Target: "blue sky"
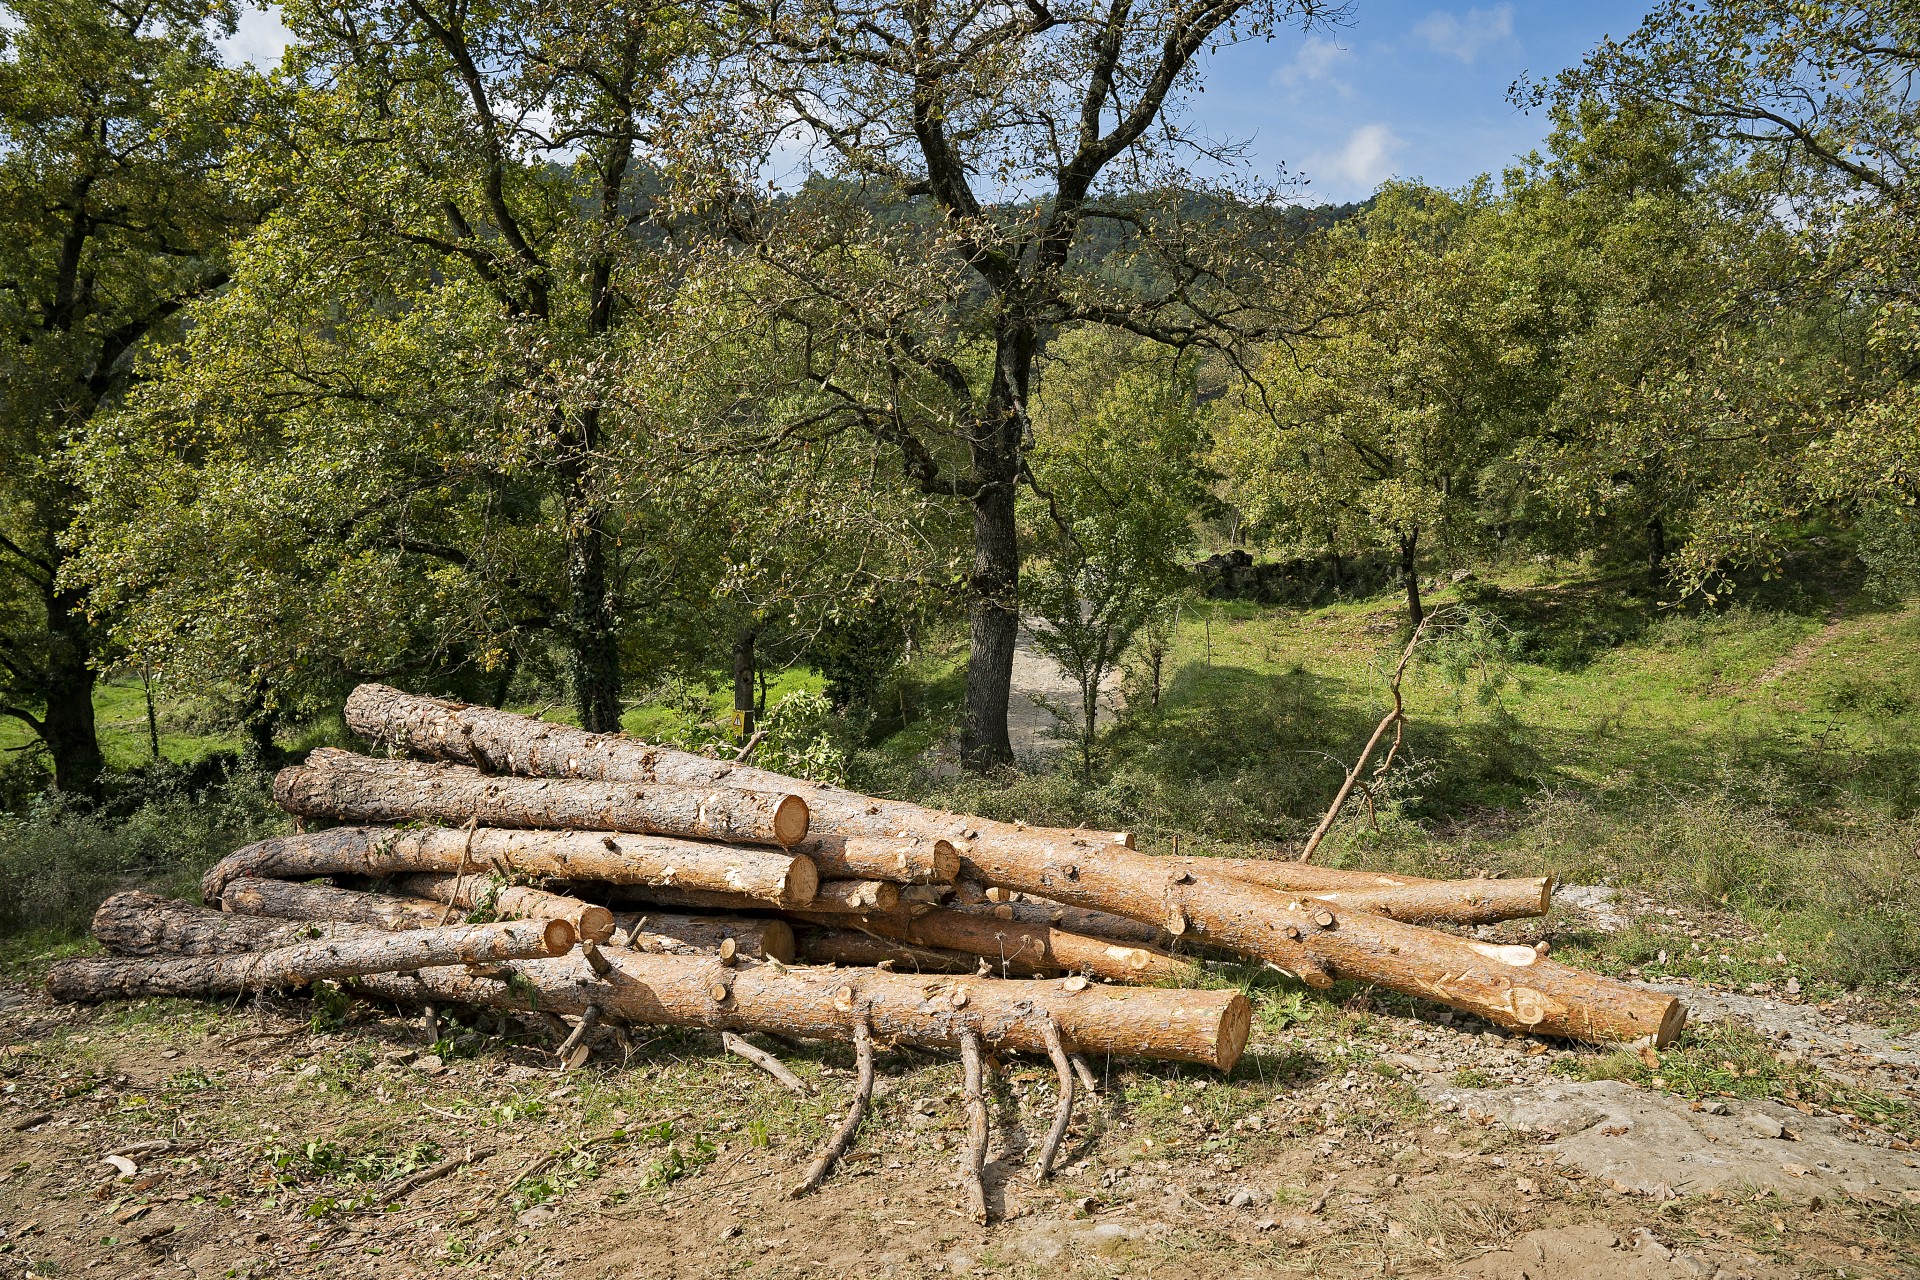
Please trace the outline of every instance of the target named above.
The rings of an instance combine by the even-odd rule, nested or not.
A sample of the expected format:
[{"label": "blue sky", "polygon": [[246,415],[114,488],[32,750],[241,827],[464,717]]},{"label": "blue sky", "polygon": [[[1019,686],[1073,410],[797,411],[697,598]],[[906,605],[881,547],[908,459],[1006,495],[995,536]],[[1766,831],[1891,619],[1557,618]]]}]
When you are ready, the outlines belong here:
[{"label": "blue sky", "polygon": [[1206,91],[1191,106],[1190,119],[1212,137],[1251,141],[1250,158],[1264,177],[1281,166],[1310,180],[1309,191],[1332,202],[1365,197],[1387,176],[1418,178],[1439,186],[1459,186],[1482,172],[1497,172],[1541,142],[1547,127],[1541,114],[1525,115],[1506,102],[1507,87],[1522,74],[1543,77],[1578,61],[1603,35],[1626,36],[1649,6],[1648,0],[1515,0],[1511,3],[1445,4],[1429,0],[1353,0],[1348,22],[1331,30],[1279,32],[1271,41],[1238,45],[1217,54],[1209,68]]},{"label": "blue sky", "polygon": [[[1288,28],[1269,41],[1237,45],[1217,53],[1207,67],[1206,90],[1191,102],[1190,120],[1211,138],[1246,141],[1255,171],[1270,178],[1280,166],[1308,179],[1307,197],[1338,201],[1363,198],[1388,176],[1410,177],[1449,187],[1501,168],[1539,143],[1546,129],[1542,116],[1522,114],[1506,101],[1507,87],[1523,73],[1542,77],[1577,61],[1603,35],[1623,36],[1635,27],[1649,0],[1536,0],[1450,5],[1428,0],[1353,0],[1347,23],[1308,34]],[[225,51],[233,60],[272,65],[288,37],[276,11],[247,9]]]}]

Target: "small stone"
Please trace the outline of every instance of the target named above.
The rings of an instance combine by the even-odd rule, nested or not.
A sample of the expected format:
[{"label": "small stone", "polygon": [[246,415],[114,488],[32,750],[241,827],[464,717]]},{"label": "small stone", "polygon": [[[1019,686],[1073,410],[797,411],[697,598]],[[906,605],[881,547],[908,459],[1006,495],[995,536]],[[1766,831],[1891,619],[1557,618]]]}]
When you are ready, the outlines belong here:
[{"label": "small stone", "polygon": [[742,1228],[736,1224],[725,1227],[719,1234],[719,1240],[724,1241],[739,1237],[742,1233]]},{"label": "small stone", "polygon": [[418,1057],[411,1064],[413,1068],[431,1076],[442,1074],[445,1069],[445,1064],[441,1056],[434,1054],[426,1054]]},{"label": "small stone", "polygon": [[1700,1105],[1702,1112],[1709,1115],[1724,1116],[1729,1114],[1730,1109],[1725,1099],[1708,1099]]},{"label": "small stone", "polygon": [[1742,1117],[1742,1123],[1747,1130],[1762,1139],[1777,1139],[1783,1136],[1784,1129],[1780,1122],[1772,1117],[1759,1112],[1750,1112]]},{"label": "small stone", "polygon": [[524,1229],[537,1229],[548,1225],[557,1215],[556,1211],[549,1206],[541,1205],[527,1209],[516,1216],[515,1222]]},{"label": "small stone", "polygon": [[1789,977],[1784,984],[1784,990],[1787,995],[1797,995],[1801,993],[1802,987],[1798,979],[1793,977]]},{"label": "small stone", "polygon": [[1248,1188],[1242,1187],[1232,1192],[1228,1200],[1229,1207],[1240,1209],[1249,1208],[1257,1204],[1258,1198],[1255,1192]]},{"label": "small stone", "polygon": [[1274,1219],[1260,1219],[1255,1225],[1257,1230],[1264,1232],[1269,1232],[1275,1230],[1279,1225]]}]

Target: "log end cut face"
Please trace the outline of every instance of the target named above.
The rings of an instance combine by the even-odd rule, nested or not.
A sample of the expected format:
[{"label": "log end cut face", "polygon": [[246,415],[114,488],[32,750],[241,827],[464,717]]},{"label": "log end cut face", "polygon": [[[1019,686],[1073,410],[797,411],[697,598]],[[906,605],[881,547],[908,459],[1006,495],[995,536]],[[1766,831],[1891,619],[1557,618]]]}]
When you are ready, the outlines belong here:
[{"label": "log end cut face", "polygon": [[808,833],[810,822],[810,811],[806,801],[798,795],[789,794],[780,797],[774,807],[773,828],[777,842],[784,847],[792,847],[804,841]]},{"label": "log end cut face", "polygon": [[1252,1019],[1252,1004],[1244,994],[1235,993],[1219,1021],[1219,1031],[1212,1065],[1225,1074],[1231,1072],[1249,1041]]}]

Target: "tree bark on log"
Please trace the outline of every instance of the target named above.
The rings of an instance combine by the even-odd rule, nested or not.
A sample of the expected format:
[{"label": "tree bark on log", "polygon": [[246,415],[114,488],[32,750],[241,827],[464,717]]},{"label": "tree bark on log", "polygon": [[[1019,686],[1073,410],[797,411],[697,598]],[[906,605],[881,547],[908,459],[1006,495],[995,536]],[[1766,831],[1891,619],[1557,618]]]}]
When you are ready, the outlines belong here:
[{"label": "tree bark on log", "polygon": [[336,888],[326,885],[243,877],[229,882],[219,901],[224,912],[293,921],[330,921],[360,924],[387,932],[434,928],[464,922],[456,917],[449,921],[447,904],[430,900]]},{"label": "tree bark on log", "polygon": [[[984,957],[998,971],[1003,963],[1040,971],[1050,970],[1084,973],[1112,981],[1147,985],[1184,983],[1193,977],[1192,962],[1148,948],[1122,945],[1043,925],[1037,925],[933,907],[917,912],[868,913],[858,917],[857,927],[898,942]],[[841,923],[834,916],[798,911],[795,915],[812,923],[831,926]]]},{"label": "tree bark on log", "polygon": [[775,918],[738,917],[722,915],[697,916],[660,912],[615,914],[616,932],[608,945],[652,953],[675,955],[714,955],[729,939],[735,944],[737,955],[792,963],[796,958],[794,933],[788,922]]},{"label": "tree bark on log", "polygon": [[[796,955],[807,964],[865,967],[887,964],[899,973],[952,974],[975,974],[982,960],[979,956],[909,945],[843,927],[828,928],[808,927],[796,932]],[[1010,965],[1008,976],[1031,977],[1037,971],[1019,965]]]},{"label": "tree bark on log", "polygon": [[607,942],[615,930],[613,913],[606,907],[575,898],[518,885],[502,883],[494,873],[465,876],[422,873],[397,876],[394,886],[403,894],[454,906],[465,911],[485,911],[501,919],[560,919],[569,922],[582,940],[595,943]]},{"label": "tree bark on log", "polygon": [[322,747],[311,753],[306,764],[282,770],[275,778],[274,799],[287,812],[303,817],[378,823],[423,819],[457,824],[473,819],[493,827],[582,831],[606,830],[791,847],[804,841],[810,826],[806,801],[795,795],[721,787],[693,787],[671,784],[641,786],[490,775],[462,766],[377,759]]},{"label": "tree bark on log", "polygon": [[302,943],[263,952],[181,958],[125,958],[67,961],[55,966],[47,978],[47,990],[57,999],[80,1002],[149,997],[226,995],[437,966],[476,964],[562,955],[575,944],[572,928],[563,921],[527,921],[418,930]]},{"label": "tree bark on log", "polygon": [[361,936],[381,931],[372,926],[315,920],[281,921],[256,916],[234,915],[132,889],[106,898],[93,917],[92,934],[111,953],[122,956],[204,956],[269,950],[300,943]]},{"label": "tree bark on log", "polygon": [[[1543,915],[1550,908],[1552,879],[1538,878],[1426,881],[1385,888],[1275,890],[1381,914],[1405,923],[1477,925]],[[1107,913],[1063,909],[1079,913],[1077,932],[1165,945],[1164,931],[1139,932],[1143,927]],[[1058,904],[1002,904],[1063,910]],[[1259,881],[1228,872],[1227,878],[1255,885]],[[1204,874],[1206,859],[1197,859]],[[1072,929],[1063,918],[1059,923]],[[1156,863],[1170,860],[1155,857]]]},{"label": "tree bark on log", "polygon": [[1526,948],[1481,943],[1207,872],[1167,867],[1096,832],[1037,829],[972,819],[788,779],[774,773],[618,738],[602,738],[500,712],[412,697],[377,686],[361,686],[347,702],[348,723],[363,736],[417,753],[449,759],[484,751],[491,766],[530,774],[749,788],[803,797],[815,835],[888,837],[905,830],[922,839],[950,838],[962,854],[962,875],[1074,906],[1112,912],[1268,962],[1320,984],[1342,976],[1445,1004],[1517,1031],[1604,1042],[1641,1040],[1667,1044],[1685,1023],[1685,1007],[1675,998],[1559,965]]},{"label": "tree bark on log", "polygon": [[775,850],[610,831],[551,832],[498,829],[343,827],[260,841],[237,850],[205,873],[201,886],[207,902],[218,901],[227,882],[237,876],[290,879],[339,874],[384,878],[411,873],[453,873],[489,870],[503,875],[673,887],[740,894],[778,907],[812,902],[819,881],[812,861]]},{"label": "tree bark on log", "polygon": [[[820,881],[812,900],[785,909],[837,915],[855,915],[876,911],[888,912],[899,906],[898,886],[882,881]],[[724,911],[763,909],[769,905],[739,894],[689,890],[659,886],[622,886],[617,899],[623,904],[638,902]]]},{"label": "tree bark on log", "polygon": [[813,859],[823,879],[876,880],[908,885],[951,884],[958,872],[960,857],[950,840],[922,840],[909,835],[886,838],[830,835],[810,838],[792,851]]},{"label": "tree bark on log", "polygon": [[850,1041],[855,1011],[866,1011],[875,1038],[933,1049],[953,1049],[963,1029],[975,1029],[987,1042],[1011,1052],[1046,1053],[1042,1014],[1052,1014],[1068,1044],[1083,1054],[1191,1062],[1231,1071],[1250,1031],[1251,1007],[1240,992],[1114,986],[1073,980],[1026,981],[968,977],[934,978],[880,971],[759,965],[727,967],[712,959],[609,950],[610,974],[599,978],[578,955],[516,964],[512,980],[475,975],[459,969],[426,969],[412,975],[380,974],[355,980],[355,988],[383,998],[418,1004],[466,1004],[574,1015],[595,1003],[606,1017],[638,1024],[684,1026]]}]

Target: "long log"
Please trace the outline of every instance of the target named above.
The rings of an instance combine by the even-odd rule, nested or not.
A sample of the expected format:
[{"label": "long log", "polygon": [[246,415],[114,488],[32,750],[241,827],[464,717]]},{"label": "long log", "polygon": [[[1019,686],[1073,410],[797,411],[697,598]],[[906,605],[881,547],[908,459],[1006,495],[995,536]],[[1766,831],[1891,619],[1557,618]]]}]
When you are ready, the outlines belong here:
[{"label": "long log", "polygon": [[812,902],[819,879],[812,861],[776,850],[609,831],[552,832],[498,829],[343,827],[260,841],[236,850],[204,875],[201,891],[208,902],[218,901],[228,881],[239,876],[291,879],[343,874],[381,878],[413,873],[453,873],[491,870],[509,876],[652,885],[733,893],[781,907]]},{"label": "long log", "polygon": [[1364,981],[1466,1011],[1516,1031],[1604,1042],[1648,1040],[1663,1046],[1685,1025],[1685,1006],[1671,997],[1560,965],[1525,947],[1481,943],[1199,870],[1169,867],[1120,845],[1109,833],[1043,829],[956,816],[615,737],[602,737],[501,712],[413,697],[377,686],[361,686],[348,701],[348,722],[361,735],[417,753],[449,759],[464,757],[525,774],[747,788],[800,795],[808,805],[812,832],[823,835],[887,837],[904,830],[922,839],[950,839],[962,854],[962,873],[982,882],[1151,923],[1265,961],[1323,986],[1338,977]]},{"label": "long log", "polygon": [[[872,911],[890,911],[898,907],[900,900],[897,885],[882,881],[820,881],[812,900],[792,905],[786,909],[841,915],[854,915]],[[636,902],[730,912],[763,908],[767,905],[744,895],[655,886],[627,886],[617,890],[617,900],[623,903]]]},{"label": "long log", "polygon": [[810,824],[806,802],[793,794],[672,784],[615,786],[594,782],[492,776],[461,766],[378,759],[324,747],[311,753],[306,764],[283,769],[275,778],[274,800],[296,816],[382,823],[421,819],[458,824],[476,819],[483,825],[510,828],[619,831],[792,847],[805,839]]},{"label": "long log", "polygon": [[466,923],[444,903],[417,898],[341,889],[326,885],[243,877],[230,881],[219,900],[224,912],[292,921],[325,921],[354,923],[389,932]]},{"label": "long log", "polygon": [[496,873],[474,876],[422,873],[397,876],[394,887],[404,894],[455,906],[463,910],[486,912],[500,919],[562,919],[571,924],[582,939],[597,943],[607,941],[615,929],[613,913],[604,906],[534,888],[503,882]]},{"label": "long log", "polygon": [[[932,907],[918,911],[872,912],[857,917],[857,927],[898,942],[985,957],[997,971],[1004,963],[1034,970],[1053,970],[1084,973],[1112,981],[1142,984],[1179,984],[1193,976],[1192,962],[1150,948],[1124,945],[1080,935],[1046,925],[1037,925]],[[837,916],[802,911],[794,914],[813,923],[830,926],[841,923]]]},{"label": "long log", "polygon": [[[1288,889],[1267,884],[1276,891],[1381,914],[1406,923],[1427,924],[1443,923],[1473,926],[1545,914],[1551,903],[1552,878],[1537,878],[1428,881],[1389,887],[1356,888]],[[1131,937],[1141,941],[1152,941],[1122,926],[1110,913],[1083,912],[1076,930],[1096,936]],[[1171,860],[1155,856],[1155,864],[1168,863],[1170,870],[1183,871],[1188,859]],[[1229,870],[1220,873],[1228,878],[1255,885],[1260,882]],[[1194,858],[1200,872],[1206,875],[1210,859]],[[1310,864],[1288,863],[1279,865],[1315,870]],[[1044,908],[1062,909],[1059,904],[1040,904]]]},{"label": "long log", "polygon": [[114,894],[104,901],[93,917],[92,934],[110,953],[121,956],[201,956],[260,951],[331,938],[363,936],[376,930],[373,926],[314,920],[284,921],[261,917],[230,914],[136,890]]},{"label": "long log", "polygon": [[790,963],[796,959],[795,933],[784,919],[715,915],[697,916],[666,912],[615,914],[616,929],[609,945],[653,953],[684,955],[715,955],[731,940],[738,955]]},{"label": "long log", "polygon": [[481,977],[461,970],[427,969],[412,975],[384,974],[358,979],[354,987],[387,999],[444,1006],[450,1002],[576,1015],[593,1003],[604,1016],[634,1023],[751,1031],[850,1041],[856,1013],[866,1014],[875,1039],[929,1048],[954,1049],[964,1028],[975,1030],[988,1043],[1008,1051],[1046,1053],[1043,1015],[1052,1014],[1072,1049],[1090,1055],[1193,1062],[1230,1071],[1250,1031],[1251,1006],[1240,992],[1115,986],[1077,979],[1031,981],[965,977],[927,977],[870,970],[725,964],[709,959],[607,949],[608,973],[601,978],[577,955],[514,965],[512,978]]},{"label": "long log", "polygon": [[177,958],[128,958],[73,960],[56,965],[47,977],[47,991],[57,999],[79,1002],[148,997],[227,995],[438,966],[475,964],[561,955],[574,945],[573,929],[563,921],[526,921],[417,930],[301,943],[262,952]]},{"label": "long log", "polygon": [[[975,974],[980,964],[980,956],[909,945],[847,928],[806,927],[796,932],[796,956],[807,964],[870,967],[885,964],[902,973],[943,974]],[[1006,976],[1030,977],[1037,973],[1029,966],[1010,964]]]}]

